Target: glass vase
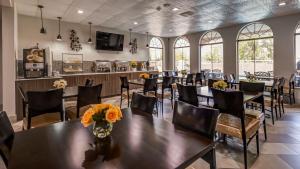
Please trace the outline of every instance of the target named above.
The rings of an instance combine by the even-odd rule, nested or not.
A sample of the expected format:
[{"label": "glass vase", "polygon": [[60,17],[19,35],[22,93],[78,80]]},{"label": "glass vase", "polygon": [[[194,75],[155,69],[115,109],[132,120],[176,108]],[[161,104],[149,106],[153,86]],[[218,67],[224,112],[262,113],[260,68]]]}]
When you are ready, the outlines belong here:
[{"label": "glass vase", "polygon": [[106,121],[98,121],[94,123],[93,132],[93,133],[96,137],[101,139],[105,138],[111,134],[113,128],[113,124]]}]

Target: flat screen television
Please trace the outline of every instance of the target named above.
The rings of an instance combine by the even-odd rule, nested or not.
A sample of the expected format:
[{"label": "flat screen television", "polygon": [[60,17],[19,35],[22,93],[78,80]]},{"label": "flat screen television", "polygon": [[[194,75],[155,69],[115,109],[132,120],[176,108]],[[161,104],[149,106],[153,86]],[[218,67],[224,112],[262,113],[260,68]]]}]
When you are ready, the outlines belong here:
[{"label": "flat screen television", "polygon": [[110,33],[97,31],[96,34],[96,49],[98,50],[102,50],[119,51],[123,51],[124,35]]}]

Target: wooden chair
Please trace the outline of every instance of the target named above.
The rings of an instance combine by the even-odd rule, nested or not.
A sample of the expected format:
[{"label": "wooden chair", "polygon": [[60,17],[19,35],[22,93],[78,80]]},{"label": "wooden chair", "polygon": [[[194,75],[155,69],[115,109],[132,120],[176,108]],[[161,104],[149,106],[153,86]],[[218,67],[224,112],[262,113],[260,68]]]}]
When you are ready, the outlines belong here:
[{"label": "wooden chair", "polygon": [[0,154],[7,168],[8,166],[8,162],[10,157],[10,153],[12,148],[14,136],[14,131],[8,118],[6,112],[2,111],[0,113]]},{"label": "wooden chair", "polygon": [[291,74],[291,75],[287,86],[286,83],[283,88],[283,90],[284,96],[289,98],[289,102],[290,104],[294,104],[296,103],[295,98],[295,73]]},{"label": "wooden chair", "polygon": [[164,100],[166,98],[170,99],[172,108],[173,108],[173,98],[174,100],[173,91],[173,86],[172,88],[173,81],[173,77],[164,76],[163,78],[163,82],[162,83],[161,88],[158,89],[157,94],[157,98],[160,100],[161,104],[162,114],[163,116],[163,112]]},{"label": "wooden chair", "polygon": [[190,84],[194,85],[194,81],[193,77],[194,79],[193,74],[187,74],[186,83],[185,82],[186,85]]},{"label": "wooden chair", "polygon": [[[263,125],[264,130],[265,140],[267,140],[267,133],[265,115],[265,108],[264,95],[262,95],[263,96],[257,98],[250,102],[250,104],[253,104],[260,105],[261,109],[259,110],[254,110],[252,105],[252,109],[245,109],[245,115],[251,117],[252,117],[260,121],[260,125]],[[265,83],[259,83],[257,82],[253,83],[249,82],[241,81],[239,85],[239,90],[245,93],[252,93],[256,94],[260,93],[263,94],[263,93],[265,89]],[[258,107],[257,105],[256,107]]]},{"label": "wooden chair", "polygon": [[278,89],[278,96],[279,112],[281,118],[281,111],[284,115],[285,112],[284,107],[284,89],[285,79],[286,78],[283,77],[279,78]]},{"label": "wooden chair", "polygon": [[[125,75],[125,77],[120,77],[121,83],[121,93],[120,108],[122,105],[122,100],[126,99],[127,97],[128,104],[128,108],[130,104],[130,91],[129,86],[128,79]],[[126,91],[126,93],[123,93],[123,89],[127,90]]]},{"label": "wooden chair", "polygon": [[97,104],[101,103],[101,98],[102,84],[98,84],[100,85],[92,86],[78,86],[78,91],[77,102],[76,106],[71,106],[66,108],[66,114],[69,119],[76,119],[82,116],[87,109],[93,104]]},{"label": "wooden chair", "polygon": [[202,86],[203,86],[203,80],[205,80],[204,73],[205,72],[199,72],[201,73],[196,73],[195,81],[195,85],[199,84],[198,83]]},{"label": "wooden chair", "polygon": [[260,122],[258,119],[250,117],[245,115],[244,104],[243,92],[239,91],[223,91],[215,89],[212,89],[213,96],[214,102],[214,108],[219,109],[220,113],[216,127],[216,131],[225,135],[229,135],[237,138],[242,139],[243,143],[244,157],[244,163],[245,169],[249,168],[248,167],[247,158],[247,147],[250,141],[256,136],[257,153],[259,156],[259,132]]},{"label": "wooden chair", "polygon": [[27,113],[24,119],[23,120],[23,128],[29,129],[32,127],[37,127],[49,124],[55,123],[60,121],[64,121],[63,94],[63,89],[53,89],[55,90],[41,91],[28,91],[27,94],[28,102]]},{"label": "wooden chair", "polygon": [[175,104],[174,112],[173,117],[173,121],[172,121],[175,126],[176,127],[180,127],[191,131],[197,133],[202,136],[210,140],[210,144],[212,145],[209,151],[204,155],[203,159],[210,163],[210,168],[212,169],[216,168],[216,164],[215,149],[214,142],[215,130],[218,116],[219,112],[217,109],[214,109],[201,106],[202,107],[196,107],[187,103],[182,102],[180,101],[176,101]]},{"label": "wooden chair", "polygon": [[154,107],[157,103],[157,98],[155,97],[142,95],[135,92],[134,92],[132,96],[131,106],[130,104],[131,109],[135,110],[135,112],[141,113],[143,116],[143,113],[152,115],[154,112]]},{"label": "wooden chair", "polygon": [[264,109],[271,113],[272,123],[274,126],[274,112],[275,110],[276,119],[278,119],[278,115],[277,114],[279,106],[280,106],[278,100],[279,102],[278,95],[278,85],[277,87],[278,82],[278,78],[274,78],[272,87],[266,92],[264,101],[265,107],[269,107],[271,109]]}]

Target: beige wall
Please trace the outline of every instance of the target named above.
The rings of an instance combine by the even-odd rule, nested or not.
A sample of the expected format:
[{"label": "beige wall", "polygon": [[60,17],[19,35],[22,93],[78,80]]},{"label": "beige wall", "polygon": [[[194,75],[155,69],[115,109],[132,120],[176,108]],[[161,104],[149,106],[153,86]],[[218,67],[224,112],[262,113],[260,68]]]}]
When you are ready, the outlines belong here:
[{"label": "beige wall", "polygon": [[[89,26],[75,23],[62,22],[61,26],[62,28],[61,33],[64,40],[60,42],[55,39],[58,33],[58,24],[57,20],[53,20],[45,19],[45,27],[47,31],[47,35],[40,34],[39,30],[41,26],[41,23],[39,18],[21,15],[19,15],[18,20],[18,31],[19,35],[18,36],[19,54],[18,59],[22,59],[22,49],[32,47],[39,43],[40,48],[48,48],[49,46],[51,52],[53,52],[53,58],[60,59],[63,52],[68,53],[82,53],[84,56],[84,60],[90,61],[97,60],[132,60],[143,61],[148,60],[149,51],[146,47],[147,40],[145,35],[139,34],[132,34],[132,39],[137,37],[138,50],[138,54],[131,54],[129,51],[129,32],[123,32],[112,29],[100,27],[92,26],[92,36],[93,44],[91,45],[87,43],[89,36]],[[95,37],[96,31],[110,32],[114,33],[125,34],[124,49],[122,52],[108,51],[99,51],[95,50]],[[72,29],[76,30],[81,43],[83,48],[83,50],[76,52],[71,51],[70,48],[69,31]],[[149,36],[149,41],[151,38]]]},{"label": "beige wall", "polygon": [[2,24],[2,49],[1,58],[2,64],[1,68],[2,80],[2,88],[3,106],[3,110],[7,112],[9,117],[14,117],[15,115],[15,79],[16,75],[15,74],[16,44],[16,32],[15,27],[16,29],[16,24],[15,20],[16,20],[15,12],[14,8],[6,7],[2,7],[2,18],[1,16]]},{"label": "beige wall", "polygon": [[[295,15],[291,15],[269,19],[259,21],[268,25],[272,28],[274,35],[274,74],[278,76],[282,76],[289,77],[291,73],[296,71],[295,61],[294,42],[294,32],[297,24],[300,20],[300,14]],[[237,73],[237,62],[236,43],[236,39],[240,29],[248,23],[238,25],[217,29],[216,30],[222,35],[224,43],[223,54],[224,52],[224,71],[226,74],[231,73]],[[190,42],[191,46],[191,71],[195,72],[199,71],[200,58],[199,57],[199,41],[201,37],[205,32],[200,32],[186,35]],[[170,38],[169,44],[170,50],[167,60],[166,66],[168,69],[172,69],[174,64],[174,52],[173,45],[176,37],[172,37],[174,38]]]}]

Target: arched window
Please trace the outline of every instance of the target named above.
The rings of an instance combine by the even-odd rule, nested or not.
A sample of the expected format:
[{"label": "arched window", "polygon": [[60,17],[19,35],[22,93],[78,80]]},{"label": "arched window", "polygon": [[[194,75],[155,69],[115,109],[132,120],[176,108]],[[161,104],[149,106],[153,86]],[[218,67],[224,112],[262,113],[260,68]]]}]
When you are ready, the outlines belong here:
[{"label": "arched window", "polygon": [[245,76],[245,72],[250,72],[251,74],[255,74],[255,72],[269,72],[273,76],[273,33],[270,27],[264,24],[260,23],[253,23],[244,27],[240,32],[237,40],[238,44],[238,54],[239,76]]},{"label": "arched window", "polygon": [[296,62],[296,69],[299,70],[300,70],[300,24],[298,24],[298,25],[295,32],[295,46]]},{"label": "arched window", "polygon": [[179,71],[184,70],[190,71],[190,44],[187,38],[183,37],[179,37],[175,42],[174,49],[175,65],[175,69]]},{"label": "arched window", "polygon": [[206,70],[210,72],[223,72],[223,40],[221,36],[218,32],[214,31],[210,31],[210,32],[205,33],[202,37],[200,41],[200,48],[201,66],[201,70]]},{"label": "arched window", "polygon": [[149,47],[149,58],[150,66],[155,68],[161,72],[162,71],[163,63],[163,46],[162,42],[159,38],[155,37],[153,37],[150,42]]}]

